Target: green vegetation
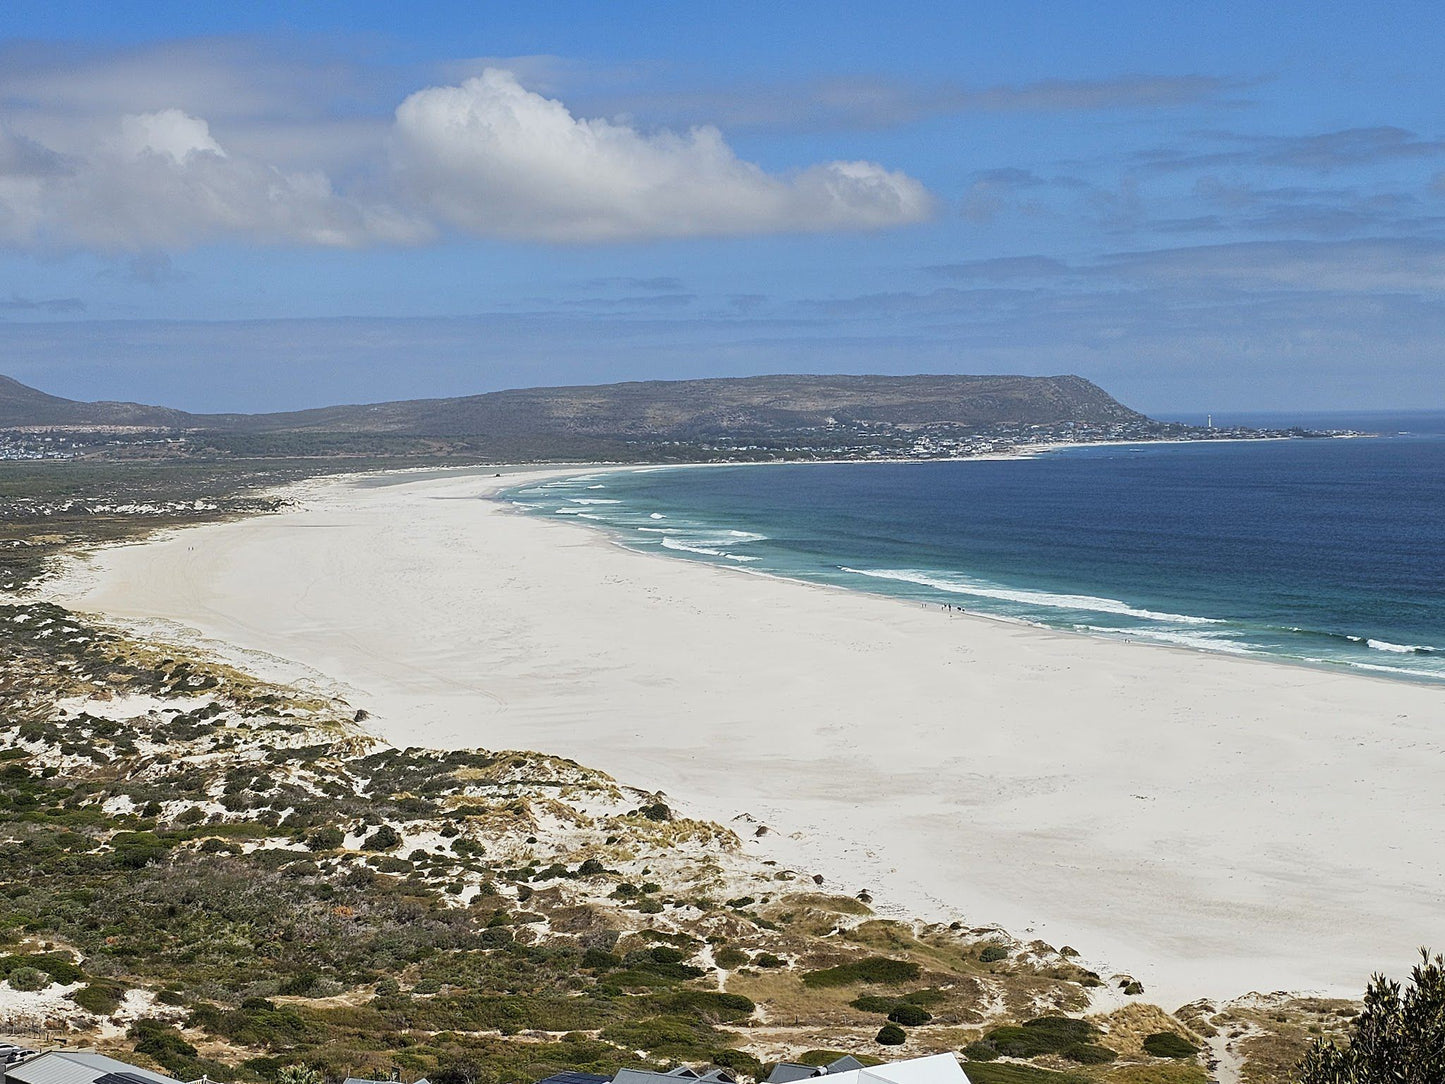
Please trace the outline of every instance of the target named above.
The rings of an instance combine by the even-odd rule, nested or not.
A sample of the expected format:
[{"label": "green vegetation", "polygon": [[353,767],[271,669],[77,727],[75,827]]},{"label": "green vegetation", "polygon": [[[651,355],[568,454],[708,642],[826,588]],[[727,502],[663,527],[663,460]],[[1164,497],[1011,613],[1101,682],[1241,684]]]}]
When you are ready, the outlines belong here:
[{"label": "green vegetation", "polygon": [[1000,1063],[988,1064],[977,1064],[970,1062],[965,1070],[973,1084],[1081,1084],[1089,1079],[1075,1075],[1026,1065]]},{"label": "green vegetation", "polygon": [[1199,1049],[1171,1031],[1149,1034],[1143,1041],[1143,1049],[1152,1056],[1167,1058],[1188,1058],[1197,1053]]},{"label": "green vegetation", "polygon": [[1421,948],[1421,962],[1413,968],[1409,984],[1402,990],[1401,983],[1376,974],[1365,992],[1364,1011],[1355,1017],[1343,1046],[1322,1039],[1317,1041],[1299,1067],[1297,1079],[1301,1084],[1433,1084],[1445,1079],[1445,958]]},{"label": "green vegetation", "polygon": [[1076,1043],[1064,1048],[1061,1053],[1063,1057],[1083,1065],[1107,1064],[1116,1060],[1118,1056],[1115,1051],[1104,1046],[1091,1043]]},{"label": "green vegetation", "polygon": [[874,956],[865,959],[811,972],[803,976],[804,985],[812,987],[831,987],[846,986],[860,983],[877,984],[896,984],[916,980],[920,973],[919,965],[913,962]]},{"label": "green vegetation", "polygon": [[905,1042],[907,1037],[904,1029],[893,1023],[888,1023],[881,1028],[875,1037],[875,1042],[884,1045],[901,1045]]},{"label": "green vegetation", "polygon": [[1031,1019],[1020,1026],[1004,1026],[991,1029],[981,1041],[969,1048],[977,1053],[989,1050],[996,1056],[1028,1058],[1049,1054],[1058,1054],[1087,1043],[1099,1035],[1098,1029],[1087,1021],[1056,1016]]},{"label": "green vegetation", "polygon": [[897,1005],[888,1015],[888,1021],[907,1027],[920,1026],[929,1023],[932,1019],[932,1015],[921,1007],[904,1002]]}]

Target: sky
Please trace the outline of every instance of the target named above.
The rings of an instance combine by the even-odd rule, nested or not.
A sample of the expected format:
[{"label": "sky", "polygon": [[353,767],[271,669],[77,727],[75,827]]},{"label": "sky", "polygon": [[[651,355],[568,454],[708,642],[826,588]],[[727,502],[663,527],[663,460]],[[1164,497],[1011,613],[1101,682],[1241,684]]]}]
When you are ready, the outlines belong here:
[{"label": "sky", "polygon": [[1445,5],[1430,3],[917,2],[663,3],[330,3],[8,0],[0,12],[0,372],[68,398],[154,401],[191,410],[273,410],[543,385],[787,372],[1080,374],[1146,412],[1445,409]]}]

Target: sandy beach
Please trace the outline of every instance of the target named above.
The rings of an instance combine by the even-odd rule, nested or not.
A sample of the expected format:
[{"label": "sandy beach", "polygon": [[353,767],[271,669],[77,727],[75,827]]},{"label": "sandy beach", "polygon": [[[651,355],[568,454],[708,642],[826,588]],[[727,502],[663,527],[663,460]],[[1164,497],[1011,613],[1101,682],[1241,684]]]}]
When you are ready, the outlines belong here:
[{"label": "sandy beach", "polygon": [[1042,630],[627,551],[585,525],[519,514],[485,495],[529,476],[485,470],[310,482],[293,489],[294,510],[101,551],[46,589],[61,603],[193,640],[274,676],[340,689],[381,736],[399,745],[536,749],[570,757],[639,786],[664,790],[681,810],[725,822],[746,812],[771,831],[738,821],[748,846],[825,876],[834,890],[870,890],[880,910],[1003,926],[1016,936],[1075,946],[1097,969],[1134,973],[1161,1004],[1281,989],[1358,996],[1371,970],[1403,971],[1421,944],[1445,945],[1445,689]]}]

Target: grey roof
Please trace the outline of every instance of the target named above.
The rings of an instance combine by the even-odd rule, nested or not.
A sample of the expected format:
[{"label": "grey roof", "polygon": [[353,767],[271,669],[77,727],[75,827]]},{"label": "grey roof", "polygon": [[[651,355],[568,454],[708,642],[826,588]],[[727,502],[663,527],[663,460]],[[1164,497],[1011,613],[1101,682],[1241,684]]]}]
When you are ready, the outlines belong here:
[{"label": "grey roof", "polygon": [[815,1066],[785,1062],[777,1063],[764,1084],[787,1084],[822,1076],[865,1068],[862,1062],[849,1055],[845,1055],[824,1066]]},{"label": "grey roof", "polygon": [[773,1069],[767,1078],[765,1084],[788,1084],[818,1076],[824,1075],[824,1070],[820,1067],[784,1062],[780,1062]]},{"label": "grey roof", "polygon": [[608,1084],[610,1078],[606,1076],[582,1072],[564,1071],[550,1076],[536,1083],[539,1084]]},{"label": "grey roof", "polygon": [[628,1069],[621,1069],[612,1080],[612,1084],[676,1084],[678,1080],[697,1081],[701,1084],[735,1084],[735,1076],[727,1069],[713,1069],[704,1075],[686,1066],[679,1066],[664,1073],[646,1070]]},{"label": "grey roof", "polygon": [[179,1084],[174,1078],[138,1067],[98,1053],[79,1051],[53,1051],[4,1068],[5,1084],[94,1084],[106,1076],[118,1076],[131,1079],[114,1082],[114,1084]]}]

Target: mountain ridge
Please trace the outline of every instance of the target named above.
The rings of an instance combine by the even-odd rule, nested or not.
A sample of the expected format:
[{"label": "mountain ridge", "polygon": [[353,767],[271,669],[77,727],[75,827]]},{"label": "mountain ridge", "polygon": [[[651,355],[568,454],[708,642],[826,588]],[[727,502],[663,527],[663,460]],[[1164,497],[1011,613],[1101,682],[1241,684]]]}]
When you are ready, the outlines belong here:
[{"label": "mountain ridge", "polygon": [[914,375],[906,376],[780,374],[763,376],[510,389],[467,396],[339,405],[284,412],[199,414],[161,406],[123,402],[83,402],[58,397],[0,375],[0,427],[63,426],[128,426],[233,432],[339,432],[462,437],[568,435],[622,439],[733,436],[833,425],[949,426],[975,428],[1002,425],[1055,425],[1072,421],[1101,424],[1147,420],[1088,380],[1072,375],[1041,377],[1006,375]]}]

